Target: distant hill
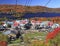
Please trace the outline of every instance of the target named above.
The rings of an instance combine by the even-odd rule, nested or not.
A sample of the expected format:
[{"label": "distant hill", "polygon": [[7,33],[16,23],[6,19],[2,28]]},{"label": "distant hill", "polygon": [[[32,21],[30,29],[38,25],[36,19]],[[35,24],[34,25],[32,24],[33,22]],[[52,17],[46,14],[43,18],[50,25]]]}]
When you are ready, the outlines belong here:
[{"label": "distant hill", "polygon": [[[7,5],[7,4],[4,4],[2,5],[0,4],[0,20],[6,20],[6,19],[21,19],[21,18],[34,18],[34,17],[40,17],[41,18],[41,17],[44,18],[45,17],[44,21],[45,19],[48,20],[48,19],[45,18],[49,18],[50,17],[50,19],[53,18],[52,21],[56,21],[59,20],[58,22],[60,22],[60,19],[59,18],[60,18],[60,8],[49,8],[44,6],[22,6],[22,5],[9,5],[9,4]],[[26,13],[25,13],[26,12]],[[57,17],[57,18],[56,17]],[[59,17],[59,18],[58,17]]]},{"label": "distant hill", "polygon": [[50,8],[43,6],[28,6],[16,5],[18,6],[14,5],[10,5],[4,4],[5,5],[0,5],[0,12],[20,12],[21,13],[26,12],[30,12],[34,13],[39,12],[53,12],[60,13],[60,8]]}]

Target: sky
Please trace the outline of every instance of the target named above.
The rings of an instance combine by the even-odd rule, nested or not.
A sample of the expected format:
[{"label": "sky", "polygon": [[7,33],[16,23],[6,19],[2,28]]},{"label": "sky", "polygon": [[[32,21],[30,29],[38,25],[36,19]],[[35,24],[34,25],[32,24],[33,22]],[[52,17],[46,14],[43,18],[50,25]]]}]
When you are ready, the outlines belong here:
[{"label": "sky", "polygon": [[[49,0],[17,0],[17,4],[19,4],[19,5],[27,5],[27,6],[45,6],[46,5],[46,7],[50,7],[50,8],[60,8],[60,0],[50,0],[50,2],[47,4],[47,3]],[[0,0],[0,4],[16,4],[16,0]],[[47,5],[46,4],[47,4]]]}]

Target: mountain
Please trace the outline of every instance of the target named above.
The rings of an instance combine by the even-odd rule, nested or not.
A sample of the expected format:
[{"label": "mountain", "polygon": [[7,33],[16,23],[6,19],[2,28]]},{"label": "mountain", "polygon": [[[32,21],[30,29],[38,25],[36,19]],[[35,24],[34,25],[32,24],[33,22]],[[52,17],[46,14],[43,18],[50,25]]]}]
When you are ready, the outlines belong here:
[{"label": "mountain", "polygon": [[60,13],[60,8],[50,8],[43,6],[28,6],[16,5],[11,5],[7,4],[9,5],[5,4],[1,5],[0,3],[0,12],[17,12],[21,13],[26,12],[30,12],[34,13],[41,12],[53,12]]}]

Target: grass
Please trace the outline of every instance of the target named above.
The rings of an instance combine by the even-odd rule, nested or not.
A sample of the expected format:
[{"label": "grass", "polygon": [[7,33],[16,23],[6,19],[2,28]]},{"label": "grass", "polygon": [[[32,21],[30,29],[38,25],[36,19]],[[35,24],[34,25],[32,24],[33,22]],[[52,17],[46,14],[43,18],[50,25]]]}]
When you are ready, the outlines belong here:
[{"label": "grass", "polygon": [[[56,43],[59,42],[58,46],[60,46],[60,33],[53,39],[46,44],[44,43],[45,37],[42,38],[44,40],[40,40],[34,38],[37,37],[38,38],[38,36],[45,36],[48,34],[45,32],[33,32],[35,33],[30,33],[24,34],[24,42],[26,43],[25,46],[55,46],[55,41]],[[20,39],[18,39],[12,42],[12,44],[13,46],[23,46],[20,44],[21,45],[13,45],[15,44],[20,43]],[[39,38],[40,39],[42,37]]]},{"label": "grass", "polygon": [[[7,45],[10,45],[10,46],[22,46],[25,45],[25,46],[46,46],[44,45],[45,36],[47,35],[47,32],[30,32],[23,35],[23,38],[24,38],[24,44],[22,45],[21,43],[21,39],[16,39],[17,40],[11,41],[11,43]],[[5,35],[1,36],[2,34],[0,33],[0,35],[2,39],[2,40],[5,39],[3,36]],[[41,39],[43,39],[41,40]],[[3,38],[2,37],[3,37]],[[49,45],[49,44],[48,45]]]},{"label": "grass", "polygon": [[[45,32],[33,32],[35,33],[30,33],[24,34],[23,39],[24,37],[24,41],[26,44],[26,46],[32,46],[37,45],[41,45],[42,43],[43,46],[43,41],[39,40],[38,40],[38,36],[46,36],[47,33]],[[20,40],[21,39],[18,39],[14,41],[10,41],[13,43],[10,44],[14,44],[21,43]],[[44,40],[46,38],[43,37],[42,39]],[[35,38],[36,36],[37,38]],[[40,43],[41,43],[41,44],[40,44]]]},{"label": "grass", "polygon": [[14,41],[11,41],[11,45],[12,44],[20,43],[20,39],[18,39]]},{"label": "grass", "polygon": [[[46,36],[48,34],[45,32],[33,32],[35,33],[30,33],[24,34],[24,42],[27,44],[24,46],[55,46],[55,42],[56,44],[58,41],[58,46],[60,46],[60,32],[54,39],[50,40],[47,44],[44,43],[45,37],[42,38],[44,40],[38,40],[38,39],[37,40],[38,36]],[[20,39],[16,40],[11,43],[14,44],[20,43]],[[37,38],[35,38],[36,36]],[[40,39],[42,37],[39,38]],[[20,44],[19,46],[21,46]],[[17,46],[17,45],[16,44],[16,46]]]},{"label": "grass", "polygon": [[33,38],[39,36],[45,36],[46,34],[46,32],[37,32],[33,33],[29,33],[25,34],[25,37],[28,37]]}]

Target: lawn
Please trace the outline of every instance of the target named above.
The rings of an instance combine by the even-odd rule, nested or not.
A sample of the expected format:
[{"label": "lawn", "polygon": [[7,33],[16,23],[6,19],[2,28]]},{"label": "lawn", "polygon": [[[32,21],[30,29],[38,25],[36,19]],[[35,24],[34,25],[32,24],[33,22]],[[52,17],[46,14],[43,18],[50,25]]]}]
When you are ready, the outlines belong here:
[{"label": "lawn", "polygon": [[[30,32],[22,35],[24,40],[23,39],[24,43],[24,44],[21,43],[21,39],[17,39],[13,41],[10,41],[12,42],[7,45],[9,46],[55,46],[57,43],[58,45],[57,46],[60,46],[60,33],[58,33],[54,39],[48,40],[50,41],[46,44],[45,45],[45,41],[47,33],[48,32]],[[7,41],[9,39],[5,39],[8,37],[6,37],[0,33],[0,41],[4,41],[3,40]]]},{"label": "lawn", "polygon": [[[55,37],[55,38],[49,40],[49,42],[45,44],[45,37],[47,34],[47,32],[33,32],[35,33],[30,33],[24,34],[24,42],[26,42],[22,45],[20,44],[15,46],[60,46],[60,33],[58,33]],[[20,39],[16,40],[11,43],[17,44],[18,43],[20,43]]]},{"label": "lawn", "polygon": [[[24,44],[24,45],[29,46],[36,46],[42,44],[43,44],[43,42],[45,39],[45,37],[47,33],[45,32],[33,32],[35,33],[28,32],[30,33],[23,34]],[[14,41],[10,41],[13,43],[10,44],[18,44],[19,42],[20,46],[21,46],[20,42],[21,44],[20,39],[18,39]]]}]

